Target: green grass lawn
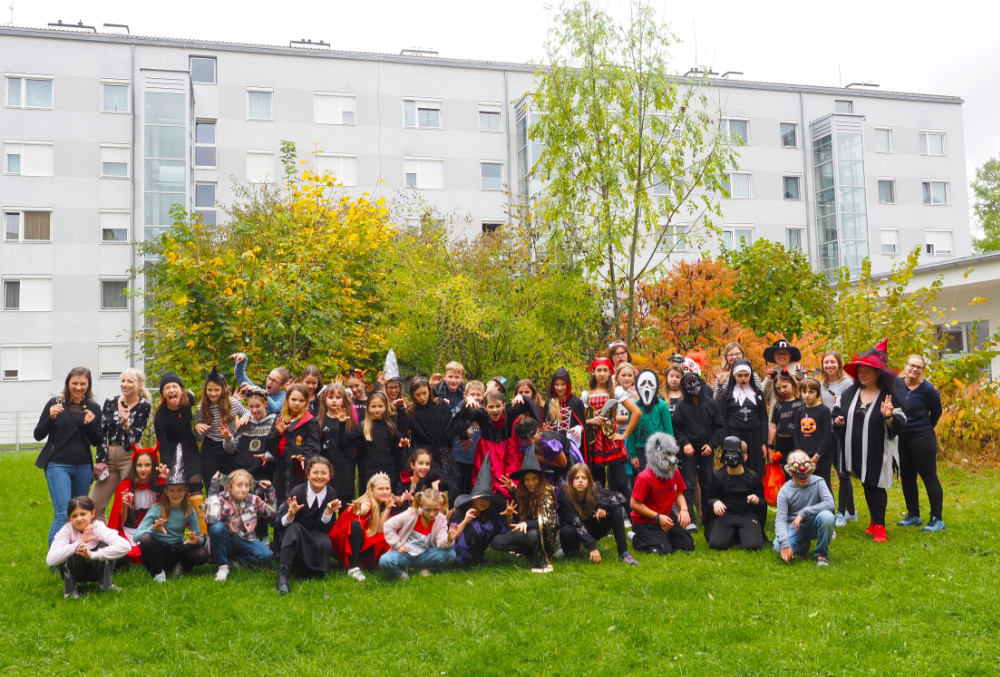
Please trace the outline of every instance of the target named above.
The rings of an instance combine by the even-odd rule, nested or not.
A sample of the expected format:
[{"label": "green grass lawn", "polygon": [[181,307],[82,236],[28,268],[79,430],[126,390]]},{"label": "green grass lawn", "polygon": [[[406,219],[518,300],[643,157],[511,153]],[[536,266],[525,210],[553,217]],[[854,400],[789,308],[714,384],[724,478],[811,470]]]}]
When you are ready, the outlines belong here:
[{"label": "green grass lawn", "polygon": [[[862,534],[868,515],[840,530],[831,548],[831,566],[820,570],[810,560],[784,565],[772,551],[712,553],[699,534],[696,551],[665,557],[639,554],[641,567],[619,565],[610,537],[601,542],[604,564],[556,559],[553,575],[531,575],[524,560],[491,552],[487,567],[391,583],[374,574],[363,587],[337,572],[323,580],[294,580],[291,595],[279,598],[274,590],[274,573],[235,569],[227,583],[215,584],[210,567],[158,586],[141,567],[116,575],[122,593],[84,592],[80,601],[63,600],[60,579],[43,564],[51,508],[42,472],[33,466],[34,452],[0,453],[0,518],[4,561],[0,561],[0,668],[4,674],[234,674],[251,670],[279,674],[375,675],[389,671],[416,674],[736,674],[1000,674],[997,613],[1000,607],[996,554],[1000,528],[999,473],[943,468],[946,532],[935,534],[889,527],[889,544],[877,546]],[[897,485],[889,494],[892,521],[904,505]]]}]

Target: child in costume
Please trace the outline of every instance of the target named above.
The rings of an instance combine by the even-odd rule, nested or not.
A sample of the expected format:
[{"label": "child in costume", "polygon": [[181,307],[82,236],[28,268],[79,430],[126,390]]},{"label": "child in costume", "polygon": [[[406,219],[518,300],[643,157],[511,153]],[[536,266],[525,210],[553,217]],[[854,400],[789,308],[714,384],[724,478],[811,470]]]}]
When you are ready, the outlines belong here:
[{"label": "child in costume", "polygon": [[746,550],[757,550],[765,545],[764,526],[767,510],[761,477],[752,469],[746,466],[747,453],[743,451],[743,443],[738,437],[730,436],[723,439],[722,448],[723,467],[715,471],[708,502],[715,515],[707,535],[709,546],[714,550],[727,550],[738,535],[741,547]]},{"label": "child in costume", "polygon": [[443,494],[436,489],[428,488],[415,494],[412,507],[386,521],[383,530],[386,542],[390,548],[379,560],[379,568],[390,577],[408,578],[407,569],[420,568],[423,575],[428,576],[432,569],[444,569],[454,564],[456,557],[453,547],[455,539],[473,518],[475,511],[471,510],[461,522],[449,524],[447,518],[442,511],[445,501]]},{"label": "child in costume", "polygon": [[758,379],[747,360],[739,359],[734,362],[721,395],[718,399],[721,418],[726,427],[726,435],[737,437],[747,445],[747,467],[751,469],[759,476],[763,475],[766,457],[769,423],[764,394],[757,384]]},{"label": "child in costume", "polygon": [[189,503],[188,490],[188,477],[182,468],[174,468],[162,489],[162,494],[159,502],[150,507],[134,535],[140,547],[143,565],[157,583],[165,583],[168,568],[176,578],[196,567],[208,562],[209,554],[203,543],[197,512]]},{"label": "child in costume", "polygon": [[[149,508],[158,501],[159,494],[153,491],[154,485],[161,485],[165,482],[166,466],[159,466],[156,446],[152,449],[143,449],[135,445],[130,472],[127,478],[120,483],[116,490],[108,523],[109,527],[115,530],[130,543],[129,559],[134,563],[141,563],[141,552],[134,535]],[[161,476],[160,469],[164,471]]]},{"label": "child in costume", "polygon": [[342,384],[332,383],[327,386],[319,400],[317,420],[320,430],[320,453],[334,464],[333,483],[338,495],[343,502],[351,502],[355,495],[356,443],[351,433],[358,427],[358,418],[348,391]]},{"label": "child in costume", "polygon": [[337,521],[329,532],[329,536],[334,552],[346,569],[349,576],[359,582],[363,582],[367,579],[361,569],[375,570],[380,558],[389,549],[384,536],[383,527],[396,503],[389,477],[384,473],[376,473],[368,480],[365,493],[341,513]]},{"label": "child in costume", "polygon": [[[623,388],[614,386],[613,377],[616,371],[609,358],[596,358],[590,365],[590,389],[581,393],[581,399],[587,408],[588,419],[587,444],[588,463],[597,482],[623,494],[627,494],[629,490],[625,466],[628,461],[628,455],[624,443],[643,415]],[[617,404],[622,404],[631,416],[624,433],[619,433],[617,427]]]},{"label": "child in costume", "polygon": [[561,526],[560,539],[562,550],[568,557],[578,554],[581,543],[587,548],[591,562],[598,563],[602,561],[596,541],[613,532],[619,558],[623,563],[634,566],[640,563],[629,553],[625,527],[625,512],[626,498],[618,492],[610,491],[595,483],[588,467],[578,462],[569,471],[568,480],[557,493],[559,521]]},{"label": "child in costume", "polygon": [[796,425],[800,415],[798,410],[805,404],[801,398],[798,380],[792,375],[787,372],[779,372],[773,375],[776,401],[771,410],[768,442],[769,448],[781,453],[781,465],[786,464],[788,454],[795,449],[794,436]]},{"label": "child in costume", "polygon": [[[705,384],[696,372],[688,372],[682,378],[680,383],[685,397],[676,407],[672,421],[677,443],[683,451],[680,468],[686,486],[685,497],[689,506],[694,503],[694,491],[696,482],[700,487],[701,503],[698,507],[699,517],[704,528],[712,518],[707,506],[707,501],[714,469],[714,449],[720,445],[725,433],[725,427],[721,419],[718,407],[711,394],[706,394]],[[693,519],[687,526],[689,531],[696,532],[697,528]]]},{"label": "child in costume", "polygon": [[[466,430],[470,443],[466,445],[465,440],[456,438],[452,447],[452,453],[457,465],[459,474],[459,489],[464,493],[468,492],[472,485],[475,454],[481,435],[481,430],[478,424],[474,422],[470,423],[461,415],[461,406],[458,412],[453,414],[458,420],[460,425],[468,426]],[[481,406],[485,395],[485,386],[481,381],[473,380],[466,383],[465,390],[466,395],[474,400]]]},{"label": "child in costume", "polygon": [[70,500],[67,507],[68,522],[58,530],[49,548],[45,562],[51,567],[58,567],[64,582],[63,593],[65,598],[78,598],[78,582],[98,581],[100,591],[117,590],[112,581],[112,573],[115,561],[127,554],[131,546],[128,541],[102,522],[94,519],[96,513],[94,503],[89,497],[81,496]]},{"label": "child in costume", "polygon": [[341,504],[330,482],[333,468],[329,461],[321,456],[313,456],[306,467],[306,482],[296,486],[283,504],[279,507],[276,519],[281,528],[281,537],[278,555],[279,565],[275,588],[280,596],[290,592],[289,577],[296,562],[313,575],[325,575],[330,566],[331,545],[327,533],[327,528]]},{"label": "child in costume", "polygon": [[499,551],[512,552],[528,558],[533,573],[550,573],[553,569],[548,557],[554,553],[557,535],[559,531],[555,492],[549,485],[532,448],[525,453],[521,468],[510,476],[500,478],[506,489],[513,494],[518,520],[515,524],[512,512],[506,512],[508,532],[495,536],[491,546]]},{"label": "child in costume", "polygon": [[[357,450],[358,480],[359,486],[367,486],[369,478],[380,472],[390,478],[397,477],[402,468],[397,467],[398,448],[409,448],[409,439],[401,436],[393,423],[394,411],[385,394],[376,390],[368,399],[366,405],[366,414],[357,427],[345,434],[344,444],[354,444]],[[347,419],[347,413],[341,410],[337,417],[344,423]]]},{"label": "child in costume", "polygon": [[154,415],[154,429],[162,463],[172,470],[179,467],[184,469],[193,502],[200,505],[202,484],[202,471],[201,458],[193,429],[192,407],[194,406],[194,395],[185,389],[180,378],[174,372],[166,372],[161,377],[159,390],[162,399]]},{"label": "child in costume", "polygon": [[564,367],[560,367],[553,375],[549,392],[550,396],[544,407],[545,418],[543,429],[551,430],[560,436],[564,448],[568,453],[569,457],[582,459],[587,464],[587,454],[584,446],[585,438],[586,414],[585,407],[581,399],[573,394],[570,375]]},{"label": "child in costume", "polygon": [[818,380],[812,377],[806,377],[801,381],[800,390],[805,405],[797,408],[797,419],[793,432],[794,447],[808,453],[816,467],[814,472],[826,482],[828,488],[832,490],[831,480],[833,436],[831,411],[821,402],[821,386]]},{"label": "child in costume", "polygon": [[686,486],[678,468],[677,454],[679,449],[674,438],[666,433],[655,433],[646,440],[647,468],[638,474],[630,500],[632,529],[634,533],[632,544],[637,551],[666,555],[678,550],[694,550],[694,542],[691,535],[684,530],[691,521],[684,494]]},{"label": "child in costume", "polygon": [[207,377],[200,400],[196,408],[194,431],[197,439],[201,441],[201,453],[203,478],[207,489],[211,479],[217,471],[226,475],[236,469],[236,457],[237,447],[235,440],[237,430],[249,420],[249,414],[240,402],[230,394],[225,377],[214,367]]},{"label": "child in costume", "polygon": [[508,504],[502,495],[493,492],[490,471],[491,465],[487,457],[481,467],[471,493],[456,497],[454,515],[467,519],[471,512],[472,518],[458,535],[455,541],[454,547],[457,566],[464,567],[483,563],[486,551],[495,537],[507,531],[506,515],[514,513],[514,504]]},{"label": "child in costume", "polygon": [[559,436],[542,431],[537,420],[526,414],[520,418],[515,425],[515,435],[520,441],[520,450],[522,457],[530,447],[534,451],[541,466],[546,474],[549,485],[557,492],[565,481],[568,467],[568,460]]},{"label": "child in costume", "polygon": [[269,547],[257,538],[256,529],[259,522],[264,521],[275,514],[274,489],[270,482],[262,479],[261,484],[266,493],[266,500],[252,493],[254,482],[252,475],[247,470],[237,469],[224,479],[225,490],[209,497],[206,503],[206,522],[208,526],[208,539],[213,559],[218,568],[215,580],[221,582],[228,578],[230,559],[251,566],[266,566],[271,560],[273,555]]},{"label": "child in costume", "polygon": [[471,397],[466,399],[466,405],[462,411],[463,419],[480,425],[481,437],[474,456],[474,472],[477,476],[484,460],[489,459],[494,492],[502,494],[508,500],[511,495],[500,479],[518,470],[521,466],[522,456],[513,429],[516,419],[530,410],[521,396],[515,396],[510,405],[505,404],[503,392],[498,388],[492,390],[487,390],[483,407]]},{"label": "child in costume", "polygon": [[459,470],[452,453],[453,440],[457,437],[471,450],[471,444],[467,430],[467,424],[463,419],[453,416],[447,400],[437,398],[433,393],[428,382],[422,379],[417,379],[410,383],[409,391],[411,402],[407,410],[411,426],[412,444],[431,451],[434,472],[444,480],[445,490],[454,497],[459,494]]},{"label": "child in costume", "polygon": [[774,549],[787,564],[794,557],[805,557],[808,553],[811,540],[816,540],[815,553],[817,566],[828,566],[829,545],[834,533],[835,524],[833,496],[823,480],[812,474],[815,466],[807,453],[797,449],[789,455],[785,470],[792,478],[780,489],[778,496],[775,529]]},{"label": "child in costume", "polygon": [[673,435],[673,428],[669,405],[659,396],[660,384],[655,370],[645,369],[638,373],[635,385],[638,395],[637,404],[642,414],[636,427],[626,441],[626,447],[629,453],[631,466],[635,476],[645,468],[646,464],[645,444],[649,437],[657,432]]},{"label": "child in costume", "polygon": [[268,451],[275,459],[275,470],[274,481],[277,503],[282,504],[293,486],[297,485],[305,475],[304,469],[309,460],[320,453],[319,429],[308,409],[308,390],[302,384],[293,384],[287,390],[280,415],[276,417],[266,442]]}]

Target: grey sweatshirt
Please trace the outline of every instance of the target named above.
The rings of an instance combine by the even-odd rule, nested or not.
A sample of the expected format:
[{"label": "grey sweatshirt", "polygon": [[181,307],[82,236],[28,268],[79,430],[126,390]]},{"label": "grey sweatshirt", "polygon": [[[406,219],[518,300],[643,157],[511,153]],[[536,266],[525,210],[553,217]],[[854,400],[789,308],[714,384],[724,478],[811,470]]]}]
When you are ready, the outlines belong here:
[{"label": "grey sweatshirt", "polygon": [[804,520],[808,520],[824,510],[833,512],[835,508],[834,499],[824,480],[813,473],[805,487],[799,487],[794,480],[790,480],[780,489],[777,500],[777,515],[775,521],[775,535],[780,547],[785,548],[790,547],[788,536],[788,531],[792,522],[800,514]]}]

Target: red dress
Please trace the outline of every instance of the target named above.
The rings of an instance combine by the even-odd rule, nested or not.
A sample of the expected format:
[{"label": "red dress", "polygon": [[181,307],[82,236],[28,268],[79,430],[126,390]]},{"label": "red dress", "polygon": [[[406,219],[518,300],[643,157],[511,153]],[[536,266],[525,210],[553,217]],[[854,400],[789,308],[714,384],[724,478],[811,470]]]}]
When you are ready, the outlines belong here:
[{"label": "red dress", "polygon": [[[480,469],[488,453],[490,460],[492,489],[494,493],[499,493],[509,500],[513,498],[511,494],[498,479],[520,470],[523,459],[523,454],[520,450],[520,439],[512,434],[508,434],[507,418],[513,415],[507,412],[499,421],[483,420],[477,420],[483,433],[475,450],[472,476],[477,478]],[[488,434],[484,426],[487,422],[491,427]]]},{"label": "red dress", "polygon": [[[628,460],[628,454],[622,441],[615,441],[606,436],[601,428],[596,429],[596,438],[592,448],[588,448],[590,465],[604,466]],[[590,394],[588,403],[595,413],[599,413],[610,397],[606,394]]]},{"label": "red dress", "polygon": [[351,522],[358,521],[365,532],[361,550],[362,554],[361,565],[366,569],[372,570],[377,568],[379,558],[390,549],[381,531],[373,535],[368,535],[367,528],[374,511],[365,516],[356,515],[351,505],[341,514],[329,532],[329,536],[334,552],[346,570],[350,557],[353,553],[349,538]]}]

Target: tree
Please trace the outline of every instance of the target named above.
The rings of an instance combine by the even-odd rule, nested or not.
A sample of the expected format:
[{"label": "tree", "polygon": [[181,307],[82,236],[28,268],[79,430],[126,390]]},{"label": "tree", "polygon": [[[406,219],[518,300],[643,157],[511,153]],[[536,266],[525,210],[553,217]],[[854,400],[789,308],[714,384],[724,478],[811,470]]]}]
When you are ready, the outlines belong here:
[{"label": "tree", "polygon": [[723,301],[735,319],[761,336],[770,332],[780,332],[788,335],[799,334],[826,314],[832,303],[833,291],[826,276],[814,271],[805,253],[800,250],[789,250],[782,245],[765,239],[759,239],[749,246],[724,252],[723,258],[728,266],[740,274],[733,286],[733,295]]},{"label": "tree", "polygon": [[175,209],[173,227],[158,240],[143,242],[146,288],[143,294],[146,323],[137,333],[151,374],[169,368],[192,377],[200,377],[227,354],[243,350],[258,364],[282,364],[294,370],[312,362],[328,372],[342,371],[351,364],[372,364],[384,350],[383,328],[379,320],[384,291],[379,283],[382,252],[393,233],[384,204],[366,197],[350,198],[338,188],[335,177],[306,170],[299,176],[293,143],[282,144],[286,178],[282,186],[236,186],[237,201],[229,207],[229,223],[206,225],[197,214]]},{"label": "tree", "polygon": [[687,245],[697,244],[713,228],[711,217],[720,213],[715,195],[726,190],[725,171],[734,165],[735,146],[716,134],[707,99],[691,80],[681,84],[668,73],[668,47],[674,40],[649,6],[640,0],[630,2],[631,22],[623,26],[589,0],[583,0],[562,9],[548,44],[548,66],[538,71],[538,86],[531,103],[542,115],[529,129],[530,137],[544,145],[533,172],[547,183],[541,205],[546,223],[550,224],[549,246],[582,259],[588,271],[600,279],[613,318],[627,317],[617,328],[620,337],[631,343],[636,329],[635,305],[631,301],[640,283],[678,244],[675,225],[685,223]]},{"label": "tree", "polygon": [[991,158],[976,170],[976,177],[971,185],[974,195],[974,211],[985,233],[984,238],[974,238],[974,245],[977,251],[982,252],[1000,251],[1000,158]]}]

